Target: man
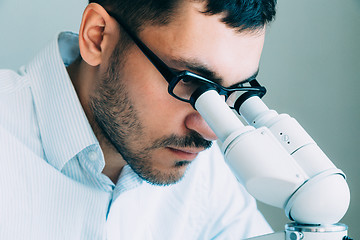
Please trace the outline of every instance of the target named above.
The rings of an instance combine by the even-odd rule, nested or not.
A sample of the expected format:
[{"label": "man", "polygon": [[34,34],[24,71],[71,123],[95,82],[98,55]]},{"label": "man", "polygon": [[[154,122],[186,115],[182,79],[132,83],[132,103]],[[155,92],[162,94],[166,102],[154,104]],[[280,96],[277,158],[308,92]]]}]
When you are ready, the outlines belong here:
[{"label": "man", "polygon": [[[190,0],[166,1],[109,1],[91,1],[84,12],[79,34],[63,33],[28,65],[17,73],[7,70],[0,71],[0,102],[1,106],[0,131],[1,168],[0,173],[0,239],[242,239],[272,231],[257,210],[255,202],[238,183],[226,165],[217,145],[211,143],[217,137],[187,100],[191,86],[199,75],[225,87],[235,86],[256,76],[263,44],[266,24],[274,18],[276,1],[194,1]],[[191,81],[182,81],[178,74],[184,74]],[[174,88],[168,92],[169,85]]]}]

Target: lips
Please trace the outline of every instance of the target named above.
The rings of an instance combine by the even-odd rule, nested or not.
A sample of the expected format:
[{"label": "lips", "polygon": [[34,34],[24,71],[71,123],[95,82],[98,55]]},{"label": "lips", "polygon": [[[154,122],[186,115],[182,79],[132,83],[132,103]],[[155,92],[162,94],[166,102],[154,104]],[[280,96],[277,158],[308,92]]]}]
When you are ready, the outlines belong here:
[{"label": "lips", "polygon": [[183,160],[191,160],[195,159],[198,154],[201,150],[197,149],[183,149],[167,147],[173,154],[177,155],[177,157]]}]

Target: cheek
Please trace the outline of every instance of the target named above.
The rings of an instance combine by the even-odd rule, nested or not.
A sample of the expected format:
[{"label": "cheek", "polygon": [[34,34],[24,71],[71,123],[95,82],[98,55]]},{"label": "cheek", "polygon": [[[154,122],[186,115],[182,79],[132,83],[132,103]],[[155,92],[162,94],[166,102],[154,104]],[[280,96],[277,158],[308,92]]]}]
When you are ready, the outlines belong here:
[{"label": "cheek", "polygon": [[159,79],[166,83],[158,84],[158,85],[153,84],[149,84],[144,86],[143,91],[144,97],[140,101],[140,114],[146,119],[146,123],[143,124],[149,127],[148,129],[152,135],[157,136],[160,134],[163,135],[168,135],[177,132],[177,130],[181,125],[183,117],[181,115],[181,107],[179,107],[178,100],[174,99],[167,91],[168,84],[163,79]]},{"label": "cheek", "polygon": [[139,72],[133,75],[131,82],[128,83],[131,98],[137,113],[145,132],[151,139],[155,139],[175,133],[179,133],[179,130],[184,123],[185,116],[181,116],[183,105],[182,103],[171,96],[168,92],[168,83],[162,77],[155,68],[155,72],[151,70]]}]

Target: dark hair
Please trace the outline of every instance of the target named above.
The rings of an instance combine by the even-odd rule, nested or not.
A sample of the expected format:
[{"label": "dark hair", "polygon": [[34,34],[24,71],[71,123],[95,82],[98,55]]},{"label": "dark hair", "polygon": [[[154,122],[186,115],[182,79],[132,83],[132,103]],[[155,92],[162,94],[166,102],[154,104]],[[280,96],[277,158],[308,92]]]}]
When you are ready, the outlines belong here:
[{"label": "dark hair", "polygon": [[132,28],[136,32],[140,31],[143,26],[150,25],[164,25],[170,22],[183,2],[184,1],[192,1],[205,2],[206,8],[203,13],[209,15],[224,14],[222,21],[230,27],[239,31],[246,30],[255,30],[261,28],[266,24],[270,22],[274,19],[276,11],[275,7],[277,0],[89,0],[89,3],[97,3],[103,6],[106,10],[110,10],[118,16]]}]

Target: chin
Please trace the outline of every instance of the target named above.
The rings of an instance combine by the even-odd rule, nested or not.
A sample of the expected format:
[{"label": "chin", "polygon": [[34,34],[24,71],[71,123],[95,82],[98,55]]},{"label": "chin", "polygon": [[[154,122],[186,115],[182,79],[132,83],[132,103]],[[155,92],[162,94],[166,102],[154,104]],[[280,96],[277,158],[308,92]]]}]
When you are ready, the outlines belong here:
[{"label": "chin", "polygon": [[181,161],[182,163],[178,162],[175,165],[172,169],[164,171],[165,170],[153,170],[150,175],[149,173],[147,176],[142,177],[144,180],[151,184],[159,186],[167,186],[175,184],[181,181],[185,175],[189,163],[184,163]]}]

